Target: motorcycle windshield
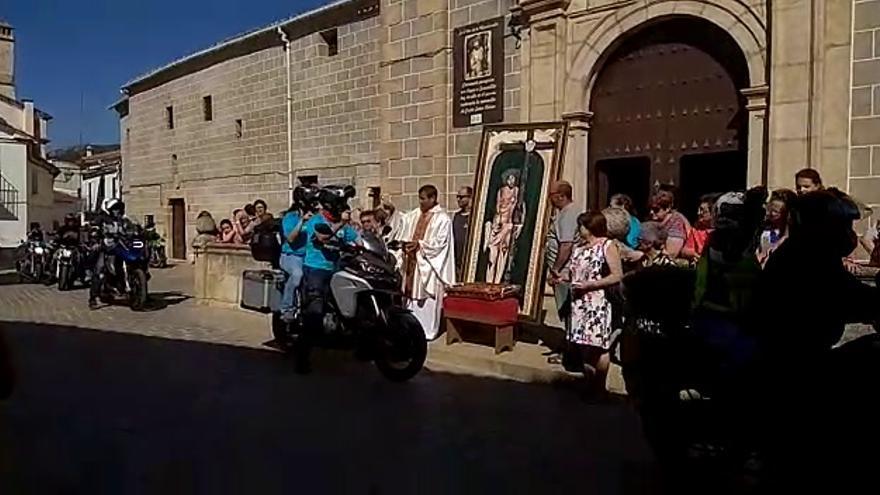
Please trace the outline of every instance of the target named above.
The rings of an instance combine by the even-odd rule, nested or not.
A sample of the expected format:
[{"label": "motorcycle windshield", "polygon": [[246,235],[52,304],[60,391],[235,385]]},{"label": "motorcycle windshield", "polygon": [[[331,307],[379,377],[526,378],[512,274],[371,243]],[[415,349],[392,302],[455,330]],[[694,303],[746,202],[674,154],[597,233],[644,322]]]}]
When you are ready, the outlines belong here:
[{"label": "motorcycle windshield", "polygon": [[380,237],[368,232],[363,234],[362,239],[364,248],[374,254],[384,259],[388,253],[386,245]]}]

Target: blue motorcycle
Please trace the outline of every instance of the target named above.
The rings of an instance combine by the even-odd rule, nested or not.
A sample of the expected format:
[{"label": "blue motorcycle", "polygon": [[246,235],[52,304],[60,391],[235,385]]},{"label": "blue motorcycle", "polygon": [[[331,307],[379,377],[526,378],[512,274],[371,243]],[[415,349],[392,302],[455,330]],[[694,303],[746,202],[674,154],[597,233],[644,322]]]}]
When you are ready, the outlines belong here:
[{"label": "blue motorcycle", "polygon": [[117,238],[111,251],[113,261],[105,266],[106,274],[103,287],[105,294],[101,297],[108,303],[112,293],[127,296],[131,309],[137,311],[143,310],[147,303],[149,274],[148,270],[149,258],[143,234],[138,228],[131,232],[127,232]]}]

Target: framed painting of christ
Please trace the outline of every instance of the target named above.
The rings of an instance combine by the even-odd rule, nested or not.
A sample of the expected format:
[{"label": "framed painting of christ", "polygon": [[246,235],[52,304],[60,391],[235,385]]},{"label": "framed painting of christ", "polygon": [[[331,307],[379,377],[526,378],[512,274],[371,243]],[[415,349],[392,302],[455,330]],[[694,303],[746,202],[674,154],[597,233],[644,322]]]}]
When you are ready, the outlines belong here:
[{"label": "framed painting of christ", "polygon": [[544,123],[488,125],[484,127],[476,173],[474,200],[469,229],[470,233],[464,266],[462,283],[514,284],[520,286],[520,317],[536,318],[540,312],[543,300],[541,292],[544,250],[552,208],[548,196],[551,183],[559,178],[567,133],[567,123]]}]

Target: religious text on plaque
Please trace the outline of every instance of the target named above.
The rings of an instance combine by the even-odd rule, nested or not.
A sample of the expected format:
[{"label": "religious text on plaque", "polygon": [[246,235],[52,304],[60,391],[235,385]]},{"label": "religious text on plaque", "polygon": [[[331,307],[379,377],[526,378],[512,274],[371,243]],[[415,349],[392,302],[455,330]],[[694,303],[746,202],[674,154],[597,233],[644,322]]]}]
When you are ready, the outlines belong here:
[{"label": "religious text on plaque", "polygon": [[454,85],[453,96],[453,127],[464,127],[499,122],[503,122],[504,93],[503,89],[504,81],[504,16],[455,29],[453,48]]}]

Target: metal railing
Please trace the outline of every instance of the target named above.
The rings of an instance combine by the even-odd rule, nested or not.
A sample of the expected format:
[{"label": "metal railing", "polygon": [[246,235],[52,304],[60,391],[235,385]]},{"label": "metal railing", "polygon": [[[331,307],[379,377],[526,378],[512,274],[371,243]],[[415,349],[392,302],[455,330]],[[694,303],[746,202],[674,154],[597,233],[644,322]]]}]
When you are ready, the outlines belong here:
[{"label": "metal railing", "polygon": [[0,220],[19,220],[19,206],[24,203],[20,198],[20,193],[16,187],[4,177],[0,173]]}]

